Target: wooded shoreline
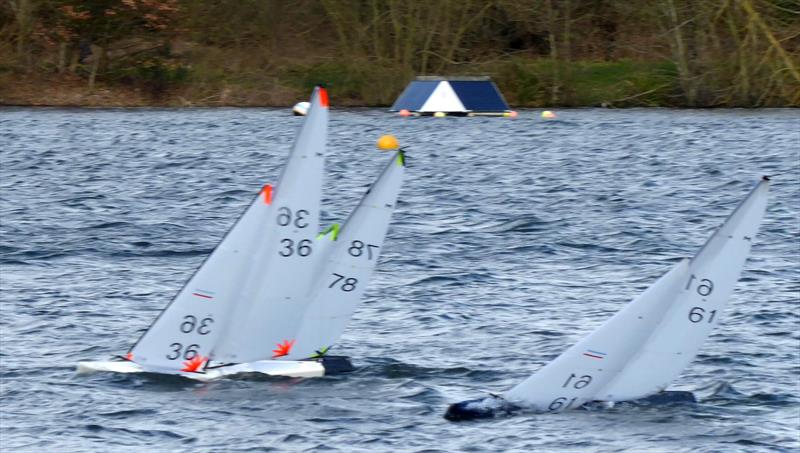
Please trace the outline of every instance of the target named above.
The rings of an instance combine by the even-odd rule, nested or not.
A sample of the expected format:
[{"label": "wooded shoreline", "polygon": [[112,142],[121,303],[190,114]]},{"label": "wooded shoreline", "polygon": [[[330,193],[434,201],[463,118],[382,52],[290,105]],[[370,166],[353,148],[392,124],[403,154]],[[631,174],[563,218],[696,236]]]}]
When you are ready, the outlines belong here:
[{"label": "wooded shoreline", "polygon": [[800,107],[800,6],[795,0],[482,0],[400,0],[55,0],[4,0],[0,5],[0,105],[105,106],[290,106],[306,97],[313,84],[326,83],[336,106],[389,106],[416,75],[489,75],[514,108],[553,107]]}]

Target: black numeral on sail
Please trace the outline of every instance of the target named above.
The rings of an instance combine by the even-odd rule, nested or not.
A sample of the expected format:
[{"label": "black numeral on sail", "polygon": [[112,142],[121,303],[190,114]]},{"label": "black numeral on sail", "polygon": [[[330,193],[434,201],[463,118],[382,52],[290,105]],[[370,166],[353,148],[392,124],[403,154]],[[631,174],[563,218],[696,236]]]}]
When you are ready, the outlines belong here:
[{"label": "black numeral on sail", "polygon": [[165,357],[170,360],[175,360],[181,358],[181,357],[185,360],[190,360],[197,356],[198,352],[199,344],[192,344],[188,346],[184,349],[182,343],[171,343],[170,347],[173,351]]},{"label": "black numeral on sail", "polygon": [[328,288],[332,288],[336,286],[341,283],[340,288],[342,291],[349,292],[354,290],[358,281],[356,278],[348,278],[342,275],[337,273],[332,273],[335,278]]},{"label": "black numeral on sail", "polygon": [[349,254],[354,257],[359,257],[363,255],[366,248],[367,256],[366,254],[368,260],[373,260],[373,249],[378,249],[379,246],[371,244],[366,244],[359,240],[355,240],[351,242],[351,245],[348,250]]},{"label": "black numeral on sail", "polygon": [[556,411],[564,409],[569,409],[576,401],[579,397],[573,397],[571,400],[566,397],[559,397],[552,401],[548,407],[548,411]]},{"label": "black numeral on sail", "polygon": [[203,318],[198,325],[198,321],[196,317],[192,315],[186,315],[183,321],[180,325],[180,332],[188,334],[195,330],[196,326],[196,332],[201,335],[206,335],[211,332],[210,327],[214,320],[210,317]]},{"label": "black numeral on sail", "polygon": [[707,313],[709,315],[707,321],[708,323],[712,323],[717,310],[711,310],[706,313],[706,310],[701,307],[694,307],[689,311],[688,318],[692,323],[698,323],[702,322],[705,318]]},{"label": "black numeral on sail", "polygon": [[[699,295],[704,297],[709,295],[713,292],[714,286],[713,282],[708,279],[702,279],[696,289],[696,290]],[[685,287],[685,289],[689,289],[695,279],[697,279],[696,275],[692,274],[690,278]]]},{"label": "black numeral on sail", "polygon": [[311,245],[312,241],[308,239],[303,239],[298,242],[296,248],[294,241],[288,238],[280,240],[283,247],[279,252],[280,256],[287,257],[292,256],[296,252],[298,256],[304,257],[310,255],[312,251]]},{"label": "black numeral on sail", "polygon": [[278,209],[277,222],[279,226],[287,226],[291,224],[298,228],[304,228],[310,225],[304,220],[309,213],[309,211],[302,209],[298,210],[293,214],[290,208],[286,207],[282,207]]},{"label": "black numeral on sail", "polygon": [[[574,389],[581,389],[587,386],[592,380],[592,376],[588,375],[584,375],[579,377],[573,373],[568,378],[562,386],[562,388],[566,388],[571,385]],[[577,379],[574,381],[573,383],[573,379]]]}]

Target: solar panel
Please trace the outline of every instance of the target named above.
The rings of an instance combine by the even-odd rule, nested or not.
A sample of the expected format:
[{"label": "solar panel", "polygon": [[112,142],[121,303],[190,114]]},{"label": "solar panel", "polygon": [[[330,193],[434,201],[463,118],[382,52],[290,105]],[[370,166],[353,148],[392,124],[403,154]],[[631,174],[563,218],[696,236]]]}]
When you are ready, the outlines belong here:
[{"label": "solar panel", "polygon": [[390,110],[393,111],[398,111],[404,109],[415,111],[419,110],[437,86],[439,82],[437,81],[423,81],[415,80],[410,83],[393,105]]},{"label": "solar panel", "polygon": [[510,109],[509,107],[494,83],[490,81],[449,81],[451,85],[466,109],[475,112],[502,112]]}]

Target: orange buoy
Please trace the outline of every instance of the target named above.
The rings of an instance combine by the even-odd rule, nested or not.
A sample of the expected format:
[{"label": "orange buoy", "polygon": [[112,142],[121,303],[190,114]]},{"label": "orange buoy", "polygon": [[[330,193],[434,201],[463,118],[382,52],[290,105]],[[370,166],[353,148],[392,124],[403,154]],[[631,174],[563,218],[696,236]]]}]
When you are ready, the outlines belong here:
[{"label": "orange buoy", "polygon": [[399,148],[399,141],[395,136],[391,135],[382,135],[378,140],[376,145],[378,149],[383,150],[394,150]]}]

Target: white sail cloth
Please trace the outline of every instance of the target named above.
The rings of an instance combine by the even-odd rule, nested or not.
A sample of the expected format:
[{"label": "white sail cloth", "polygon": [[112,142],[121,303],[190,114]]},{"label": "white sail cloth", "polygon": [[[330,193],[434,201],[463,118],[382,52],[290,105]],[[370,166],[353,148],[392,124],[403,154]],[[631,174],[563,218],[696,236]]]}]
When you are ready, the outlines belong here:
[{"label": "white sail cloth", "polygon": [[653,285],[594,332],[505,394],[506,399],[543,411],[558,411],[576,407],[591,400],[620,401],[644,397],[666,388],[694,358],[713,327],[718,321],[740,275],[761,221],[765,213],[769,186],[768,179],[764,178],[718,229],[691,260],[684,259]]},{"label": "white sail cloth", "polygon": [[227,235],[129,352],[129,357],[149,371],[173,372],[196,369],[211,358],[223,361],[257,360],[271,357],[276,344],[296,331],[305,308],[302,297],[309,286],[309,273],[299,271],[315,258],[312,241],[318,230],[323,163],[328,121],[328,103],[326,90],[316,87],[312,96],[310,113],[306,118],[275,190],[266,185]]},{"label": "white sail cloth", "polygon": [[297,137],[292,151],[275,189],[271,211],[257,241],[252,242],[258,246],[257,258],[250,263],[252,269],[238,297],[240,301],[220,343],[213,349],[212,360],[225,363],[231,362],[240,363],[286,356],[293,346],[292,342],[308,303],[306,297],[311,281],[314,262],[323,258],[315,246],[315,239],[319,230],[320,204],[328,121],[328,104],[326,90],[317,88],[311,100],[311,108]]},{"label": "white sail cloth", "polygon": [[295,346],[286,359],[299,359],[324,355],[339,339],[352,316],[362,296],[377,262],[402,183],[406,160],[402,151],[398,151],[366,193],[336,236],[310,298],[310,302],[297,335]]}]

